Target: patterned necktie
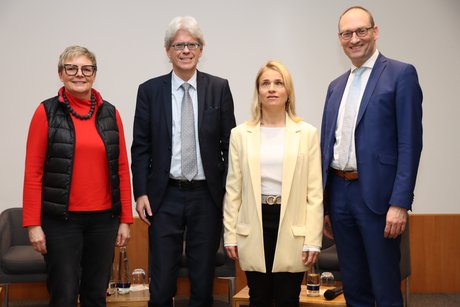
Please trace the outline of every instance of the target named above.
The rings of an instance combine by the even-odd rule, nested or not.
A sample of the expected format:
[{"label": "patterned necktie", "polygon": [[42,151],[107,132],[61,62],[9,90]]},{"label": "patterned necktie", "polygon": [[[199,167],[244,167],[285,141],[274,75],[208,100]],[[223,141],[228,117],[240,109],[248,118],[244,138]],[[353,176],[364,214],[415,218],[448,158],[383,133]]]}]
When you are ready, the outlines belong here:
[{"label": "patterned necktie", "polygon": [[355,75],[349,89],[348,95],[346,100],[346,104],[344,107],[343,124],[342,122],[341,139],[339,149],[339,153],[338,164],[341,170],[346,168],[349,163],[350,155],[352,147],[352,140],[354,136],[354,126],[356,118],[356,115],[360,105],[359,101],[361,89],[361,78],[362,74],[365,70],[365,67],[361,67],[354,70],[353,73]]},{"label": "patterned necktie", "polygon": [[190,84],[184,82],[181,86],[184,91],[184,94],[181,107],[181,160],[182,174],[186,179],[190,181],[194,178],[198,171],[197,164],[196,150],[195,133],[194,116],[192,100],[189,91]]}]

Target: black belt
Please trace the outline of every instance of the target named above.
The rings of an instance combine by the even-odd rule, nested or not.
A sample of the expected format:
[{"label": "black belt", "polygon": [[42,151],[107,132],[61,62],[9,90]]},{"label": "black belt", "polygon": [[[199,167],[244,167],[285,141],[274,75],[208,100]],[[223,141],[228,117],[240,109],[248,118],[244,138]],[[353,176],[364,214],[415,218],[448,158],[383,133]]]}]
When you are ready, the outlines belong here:
[{"label": "black belt", "polygon": [[190,181],[186,180],[181,180],[169,178],[169,185],[172,186],[180,188],[178,189],[187,190],[191,190],[199,188],[206,186],[206,180],[194,180]]}]

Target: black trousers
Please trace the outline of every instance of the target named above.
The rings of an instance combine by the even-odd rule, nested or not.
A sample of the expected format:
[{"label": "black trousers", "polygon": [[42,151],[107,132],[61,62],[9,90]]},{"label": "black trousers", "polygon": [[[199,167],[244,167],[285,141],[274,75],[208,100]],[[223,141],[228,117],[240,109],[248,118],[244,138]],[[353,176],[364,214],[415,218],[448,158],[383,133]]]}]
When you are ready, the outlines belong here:
[{"label": "black trousers", "polygon": [[304,276],[304,272],[297,273],[281,272],[273,273],[272,270],[279,226],[280,206],[274,206],[262,205],[263,224],[264,246],[266,273],[245,271],[249,287],[250,307],[269,307],[273,306],[282,307],[298,307],[302,281]]},{"label": "black trousers", "polygon": [[149,307],[172,307],[172,299],[175,295],[179,267],[184,245],[184,234],[186,230],[185,245],[185,250],[187,257],[187,264],[191,288],[189,307],[211,307],[213,303],[213,289],[215,258],[220,241],[222,226],[222,212],[214,203],[206,186],[197,187],[192,189],[184,189],[170,185],[166,192],[164,200],[160,207],[150,220],[152,224],[149,228],[149,256],[150,296]]},{"label": "black trousers", "polygon": [[42,216],[42,225],[46,238],[47,253],[45,259],[48,275],[47,286],[50,297],[49,307],[68,307],[77,306],[77,298],[80,293],[80,307],[106,307],[106,292],[113,262],[115,242],[120,218],[112,216],[111,210],[93,212],[70,212],[68,220],[58,217]]}]

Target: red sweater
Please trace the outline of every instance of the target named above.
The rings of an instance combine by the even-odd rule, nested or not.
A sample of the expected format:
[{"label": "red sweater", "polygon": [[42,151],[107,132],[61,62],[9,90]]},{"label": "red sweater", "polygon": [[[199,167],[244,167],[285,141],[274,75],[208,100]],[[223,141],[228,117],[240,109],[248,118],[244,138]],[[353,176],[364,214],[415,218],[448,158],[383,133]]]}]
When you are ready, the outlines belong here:
[{"label": "red sweater", "polygon": [[[112,208],[111,186],[110,185],[108,163],[104,144],[96,128],[95,115],[102,102],[102,97],[94,88],[92,91],[96,98],[96,107],[92,117],[87,120],[81,120],[71,116],[75,129],[76,140],[69,205],[69,211],[91,211],[106,210]],[[36,110],[30,124],[27,142],[26,153],[23,199],[23,227],[41,225],[42,181],[48,143],[48,122],[43,104],[40,104]],[[120,151],[119,160],[120,195],[121,205],[121,223],[133,223],[131,189],[129,169],[123,126],[117,109],[116,117],[119,133],[119,147]],[[66,92],[67,99],[74,110],[81,115],[87,114],[90,108],[90,100],[80,100]],[[59,101],[63,101],[61,96]]]}]

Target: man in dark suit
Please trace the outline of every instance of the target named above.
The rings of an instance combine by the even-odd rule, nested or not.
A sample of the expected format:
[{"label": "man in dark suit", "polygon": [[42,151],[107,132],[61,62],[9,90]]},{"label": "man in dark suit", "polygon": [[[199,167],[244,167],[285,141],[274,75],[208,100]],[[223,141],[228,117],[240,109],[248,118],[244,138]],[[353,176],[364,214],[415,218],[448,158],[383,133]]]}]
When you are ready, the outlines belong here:
[{"label": "man in dark suit", "polygon": [[330,225],[336,241],[345,296],[348,306],[403,306],[402,296],[400,291],[399,250],[400,234],[404,231],[408,217],[407,211],[411,209],[416,178],[422,147],[422,93],[415,68],[411,65],[386,58],[376,48],[379,31],[370,12],[361,7],[350,7],[339,18],[339,39],[345,53],[352,63],[351,70],[332,81],[328,89],[322,121],[321,142],[323,161],[323,183],[325,187],[325,235],[332,236]]},{"label": "man in dark suit", "polygon": [[212,288],[214,276],[215,255],[220,241],[222,225],[222,205],[225,188],[230,130],[235,126],[233,101],[228,81],[196,70],[204,45],[202,31],[193,17],[175,17],[169,25],[165,37],[165,49],[173,68],[171,73],[147,81],[139,86],[135,115],[132,150],[132,164],[134,195],[136,200],[136,209],[141,220],[149,225],[149,247],[150,307],[172,306],[172,300],[176,291],[176,285],[185,232],[185,242],[191,287],[190,306],[212,306]]}]

